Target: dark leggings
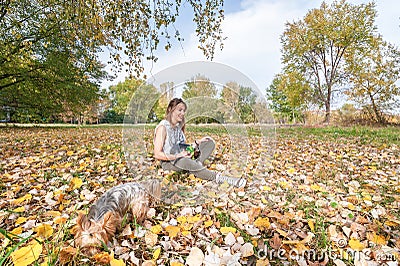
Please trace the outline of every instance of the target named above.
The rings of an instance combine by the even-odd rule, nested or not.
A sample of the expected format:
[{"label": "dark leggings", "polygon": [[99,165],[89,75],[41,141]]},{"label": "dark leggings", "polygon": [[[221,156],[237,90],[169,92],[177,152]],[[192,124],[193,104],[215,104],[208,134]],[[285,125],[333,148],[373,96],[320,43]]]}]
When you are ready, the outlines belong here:
[{"label": "dark leggings", "polygon": [[164,170],[181,171],[187,171],[193,174],[197,177],[206,180],[215,180],[217,173],[209,170],[203,166],[204,161],[210,156],[213,151],[215,147],[215,143],[210,137],[210,140],[204,141],[199,144],[200,156],[196,160],[189,158],[184,157],[171,161],[162,161],[161,166]]}]

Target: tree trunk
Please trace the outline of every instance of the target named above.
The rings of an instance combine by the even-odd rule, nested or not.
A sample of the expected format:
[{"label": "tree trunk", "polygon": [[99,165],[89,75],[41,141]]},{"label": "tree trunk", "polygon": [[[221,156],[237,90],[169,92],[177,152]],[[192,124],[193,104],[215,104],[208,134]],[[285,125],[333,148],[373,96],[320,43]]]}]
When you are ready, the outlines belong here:
[{"label": "tree trunk", "polygon": [[330,124],[331,110],[330,101],[326,101],[328,102],[325,102],[325,117],[323,123],[326,124]]},{"label": "tree trunk", "polygon": [[373,94],[369,94],[373,110],[376,117],[376,119],[379,124],[384,124],[382,125],[386,124],[386,120],[378,108],[372,95]]}]

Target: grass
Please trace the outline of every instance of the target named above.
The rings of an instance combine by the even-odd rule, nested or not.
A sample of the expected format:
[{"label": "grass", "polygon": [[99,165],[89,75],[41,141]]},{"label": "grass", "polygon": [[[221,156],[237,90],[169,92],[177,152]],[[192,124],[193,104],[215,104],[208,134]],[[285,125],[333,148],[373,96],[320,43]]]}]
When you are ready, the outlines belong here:
[{"label": "grass", "polygon": [[277,135],[282,138],[297,138],[301,139],[308,138],[312,138],[324,140],[329,140],[352,139],[356,140],[360,144],[372,143],[379,144],[395,144],[400,145],[400,127],[384,127],[376,128],[360,126],[348,127],[341,127],[329,126],[327,127],[301,127],[279,128],[277,130]]}]

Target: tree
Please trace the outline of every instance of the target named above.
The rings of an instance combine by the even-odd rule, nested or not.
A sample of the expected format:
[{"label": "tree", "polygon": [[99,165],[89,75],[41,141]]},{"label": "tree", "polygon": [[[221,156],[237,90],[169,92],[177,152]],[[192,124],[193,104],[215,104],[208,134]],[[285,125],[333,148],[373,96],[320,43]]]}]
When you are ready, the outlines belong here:
[{"label": "tree", "polygon": [[319,104],[325,108],[325,122],[330,123],[331,104],[334,93],[346,81],[347,75],[345,71],[346,55],[355,51],[360,51],[369,45],[369,43],[376,29],[374,23],[376,15],[375,4],[373,3],[354,5],[348,3],[344,0],[334,1],[329,7],[324,1],[321,5],[319,9],[313,9],[308,12],[303,20],[286,24],[286,28],[281,38],[283,49],[282,61],[284,66],[284,73],[289,74],[297,71],[303,75],[302,79],[307,82]]},{"label": "tree", "polygon": [[[33,92],[34,97],[41,91],[39,98],[47,103],[54,101],[69,105],[75,103],[61,93],[63,86],[69,88],[66,94],[76,98],[83,93],[80,89],[74,90],[71,84],[80,85],[83,80],[92,90],[104,76],[104,72],[100,75],[101,66],[98,59],[99,53],[105,50],[109,53],[113,69],[118,72],[126,65],[130,73],[139,76],[143,68],[142,63],[144,59],[157,60],[154,51],[162,44],[168,51],[174,40],[183,41],[174,24],[181,11],[183,4],[181,0],[139,1],[117,0],[91,0],[87,1],[41,0],[32,1],[24,0],[5,0],[0,2],[0,92],[10,98],[9,92],[18,88],[19,94],[12,95],[14,100],[28,104],[25,108],[35,109],[36,104],[16,98],[20,95],[29,95]],[[223,0],[191,0],[183,2],[193,8],[194,20],[197,26],[196,31],[202,49],[207,58],[212,58],[217,45],[222,44],[221,23],[224,17],[222,8]],[[68,68],[75,69],[66,79],[63,75]],[[58,109],[49,109],[48,112],[58,112]],[[7,105],[13,102],[2,102]],[[55,55],[59,60],[53,60]],[[46,88],[42,88],[45,82]]]},{"label": "tree", "polygon": [[349,60],[347,70],[350,75],[350,81],[352,85],[346,92],[349,97],[363,107],[370,114],[372,119],[377,122],[383,124],[387,122],[385,118],[384,113],[389,111],[394,105],[400,95],[400,89],[396,84],[400,77],[400,51],[395,47],[389,43],[383,41],[381,36],[373,39],[369,48],[361,52],[348,54]]},{"label": "tree", "polygon": [[239,115],[241,119],[244,123],[252,123],[256,122],[256,119],[255,114],[253,109],[255,105],[257,96],[253,93],[252,89],[249,87],[240,86],[239,95],[239,100],[238,109]]},{"label": "tree", "polygon": [[215,85],[207,78],[201,75],[196,75],[198,76],[192,78],[192,80],[185,83],[183,90],[182,96],[187,102],[189,106],[187,116],[188,120],[194,120],[191,122],[200,123],[206,123],[213,122],[218,119],[221,119],[221,114],[218,113],[218,102],[214,99],[217,99],[217,89]]},{"label": "tree", "polygon": [[[6,63],[13,62],[17,59],[26,59],[30,60],[41,51],[45,51],[48,44],[55,40],[60,40],[68,46],[86,50],[87,58],[97,58],[98,52],[106,46],[115,67],[119,69],[124,65],[128,66],[130,71],[138,74],[143,69],[142,62],[144,58],[156,60],[154,53],[161,43],[167,51],[172,45],[172,40],[182,41],[183,40],[174,24],[179,15],[183,4],[181,0],[161,0],[153,3],[149,1],[107,0],[72,1],[56,0],[40,0],[34,1],[22,0],[18,1],[4,0],[0,6],[0,68],[3,68]],[[213,58],[215,48],[222,40],[221,23],[224,17],[223,10],[223,0],[191,0],[185,1],[193,10],[194,17],[193,21],[197,24],[196,33],[199,39],[201,49],[208,58]],[[125,54],[129,59],[122,58]]]},{"label": "tree", "polygon": [[269,107],[278,115],[280,120],[285,117],[289,117],[289,121],[294,121],[297,119],[302,118],[302,112],[307,104],[309,100],[308,98],[310,90],[306,82],[299,82],[302,78],[296,75],[292,80],[290,76],[280,75],[276,75],[273,80],[266,92],[267,98],[270,102]]},{"label": "tree", "polygon": [[125,113],[130,101],[132,97],[138,89],[138,88],[144,84],[144,80],[132,79],[127,78],[124,82],[119,82],[117,85],[109,87],[109,91],[111,102],[111,109],[113,109],[117,115],[119,115],[123,116]]}]

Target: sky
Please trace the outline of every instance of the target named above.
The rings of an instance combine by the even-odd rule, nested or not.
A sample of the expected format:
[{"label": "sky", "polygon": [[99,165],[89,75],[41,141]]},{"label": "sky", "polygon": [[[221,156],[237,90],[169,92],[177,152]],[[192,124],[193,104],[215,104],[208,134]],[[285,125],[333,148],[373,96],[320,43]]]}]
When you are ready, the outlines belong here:
[{"label": "sky", "polygon": [[[224,49],[216,52],[214,62],[225,64],[241,72],[256,84],[258,90],[264,93],[266,89],[272,82],[274,75],[280,73],[281,67],[280,61],[281,53],[280,37],[284,31],[286,23],[303,19],[307,12],[311,9],[320,7],[323,0],[225,0],[224,6],[225,14],[223,25],[223,34],[227,38],[224,42]],[[203,61],[207,60],[198,47],[197,38],[194,33],[195,26],[190,13],[185,11],[177,21],[176,26],[185,39],[181,44],[177,43],[167,52],[161,49],[155,53],[159,60],[155,63],[145,63],[145,73],[149,77],[177,64],[194,61]],[[377,12],[376,25],[383,38],[393,44],[400,46],[400,0],[376,0],[376,6]],[[104,82],[101,86],[106,87],[116,84],[120,81],[125,80],[126,74],[121,72],[115,80]],[[348,0],[349,3],[358,4],[372,2],[363,0]],[[334,1],[327,0],[327,4]]]}]

